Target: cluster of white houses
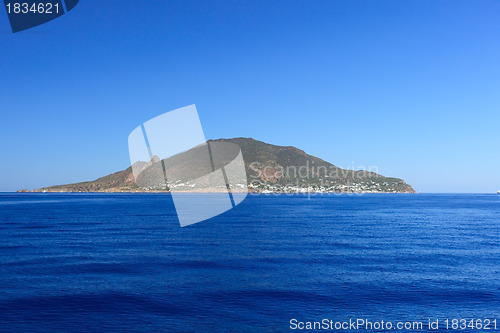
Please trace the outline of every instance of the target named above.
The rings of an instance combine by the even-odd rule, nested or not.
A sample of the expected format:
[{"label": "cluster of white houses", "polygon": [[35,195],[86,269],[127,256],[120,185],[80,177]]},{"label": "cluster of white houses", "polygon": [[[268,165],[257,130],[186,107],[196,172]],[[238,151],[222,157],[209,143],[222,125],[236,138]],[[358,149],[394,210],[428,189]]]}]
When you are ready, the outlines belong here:
[{"label": "cluster of white houses", "polygon": [[269,192],[288,193],[394,193],[398,192],[397,186],[399,184],[395,182],[394,183],[384,182],[383,183],[369,182],[345,184],[292,184],[284,185],[276,183],[277,184],[262,182],[253,182],[247,186],[250,191],[264,192],[269,193]]}]

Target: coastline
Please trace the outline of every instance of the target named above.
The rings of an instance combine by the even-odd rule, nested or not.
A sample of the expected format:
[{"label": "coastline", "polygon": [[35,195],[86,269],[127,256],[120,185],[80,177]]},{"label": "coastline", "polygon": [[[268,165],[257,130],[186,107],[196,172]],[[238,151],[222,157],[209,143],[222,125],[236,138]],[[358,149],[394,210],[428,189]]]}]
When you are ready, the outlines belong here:
[{"label": "coastline", "polygon": [[[242,191],[232,191],[232,193],[264,194],[335,194],[418,194],[419,192],[402,192],[386,191],[388,192],[380,191],[351,192],[319,191],[293,191],[286,192],[282,191],[250,190],[248,192]],[[105,194],[116,193],[141,194],[154,194],[173,193],[169,190],[114,190],[92,191],[76,191],[54,190],[23,190],[25,189],[10,193],[85,193],[101,193]],[[191,191],[172,191],[176,193],[197,194],[214,194],[227,193],[227,190],[221,190]]]}]

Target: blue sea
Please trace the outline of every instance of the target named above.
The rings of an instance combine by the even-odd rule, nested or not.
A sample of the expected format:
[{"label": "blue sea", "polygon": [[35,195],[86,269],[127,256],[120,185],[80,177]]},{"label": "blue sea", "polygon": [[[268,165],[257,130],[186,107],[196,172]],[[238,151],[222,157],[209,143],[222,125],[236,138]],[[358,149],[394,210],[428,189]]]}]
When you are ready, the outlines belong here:
[{"label": "blue sea", "polygon": [[[439,332],[500,332],[500,195],[403,194],[327,195],[250,195],[237,207],[219,216],[181,229],[169,194],[26,194],[0,193],[0,331],[31,332],[277,332],[300,331],[291,327],[291,320],[303,323],[326,320],[341,322],[361,319],[372,322],[423,322],[423,329],[400,330],[407,332],[428,332],[428,320],[439,320]],[[488,330],[468,327],[455,330],[444,326],[446,320],[491,320]],[[353,331],[352,327],[335,332],[382,332],[387,330],[361,328]]]}]

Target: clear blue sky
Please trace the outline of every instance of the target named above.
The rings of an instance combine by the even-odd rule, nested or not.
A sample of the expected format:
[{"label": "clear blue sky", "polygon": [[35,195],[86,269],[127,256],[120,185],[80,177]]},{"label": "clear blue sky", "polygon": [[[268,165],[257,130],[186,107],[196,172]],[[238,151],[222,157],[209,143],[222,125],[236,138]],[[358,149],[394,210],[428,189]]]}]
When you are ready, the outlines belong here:
[{"label": "clear blue sky", "polygon": [[420,192],[495,192],[500,188],[500,1],[487,1],[169,1],[81,0],[79,5],[61,18],[27,31],[12,35],[5,10],[0,8],[0,53],[1,171],[0,192],[94,179],[129,166],[127,139],[129,133],[142,122],[175,108],[196,104],[207,138],[245,136],[280,145],[293,145],[342,167],[377,166],[381,174],[403,178]]}]

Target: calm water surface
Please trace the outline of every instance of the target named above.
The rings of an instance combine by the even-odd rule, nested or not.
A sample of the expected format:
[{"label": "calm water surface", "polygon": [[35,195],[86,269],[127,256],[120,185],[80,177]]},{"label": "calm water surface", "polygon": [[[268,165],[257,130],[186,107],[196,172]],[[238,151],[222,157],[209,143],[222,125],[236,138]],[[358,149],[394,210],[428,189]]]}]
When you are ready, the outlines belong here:
[{"label": "calm water surface", "polygon": [[318,321],[326,318],[338,321],[361,318],[374,321],[420,321],[427,322],[428,318],[496,318],[500,332],[500,195],[398,195],[374,194],[358,196],[321,195],[317,196],[253,195],[231,211],[207,221],[184,228],[179,227],[169,194],[0,194],[0,331],[169,331],[237,331],[241,332],[290,331],[290,319],[295,318],[301,321]]}]

